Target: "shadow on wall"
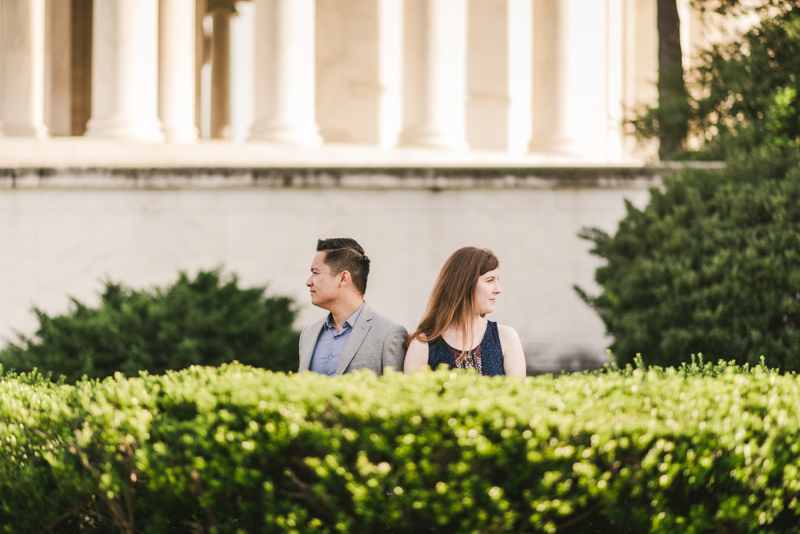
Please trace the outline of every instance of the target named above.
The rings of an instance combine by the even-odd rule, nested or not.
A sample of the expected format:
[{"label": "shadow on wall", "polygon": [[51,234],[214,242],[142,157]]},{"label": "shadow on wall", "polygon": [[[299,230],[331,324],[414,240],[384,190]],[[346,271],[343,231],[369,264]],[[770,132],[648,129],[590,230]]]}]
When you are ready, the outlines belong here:
[{"label": "shadow on wall", "polygon": [[555,354],[539,344],[529,344],[524,347],[527,363],[527,375],[559,374],[563,372],[569,373],[601,369],[603,365],[610,362],[609,358],[605,351],[595,351],[589,350],[585,347],[575,347],[559,354]]}]

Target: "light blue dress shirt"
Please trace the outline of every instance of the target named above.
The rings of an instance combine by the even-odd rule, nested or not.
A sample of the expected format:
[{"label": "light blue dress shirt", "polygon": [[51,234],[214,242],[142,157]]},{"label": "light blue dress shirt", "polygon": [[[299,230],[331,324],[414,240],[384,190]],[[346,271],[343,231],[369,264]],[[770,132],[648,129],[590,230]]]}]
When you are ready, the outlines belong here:
[{"label": "light blue dress shirt", "polygon": [[319,336],[311,359],[310,371],[330,376],[334,376],[353,327],[357,320],[364,305],[363,305],[342,324],[342,331],[338,332],[332,323],[332,316],[330,313],[323,326],[322,331]]}]

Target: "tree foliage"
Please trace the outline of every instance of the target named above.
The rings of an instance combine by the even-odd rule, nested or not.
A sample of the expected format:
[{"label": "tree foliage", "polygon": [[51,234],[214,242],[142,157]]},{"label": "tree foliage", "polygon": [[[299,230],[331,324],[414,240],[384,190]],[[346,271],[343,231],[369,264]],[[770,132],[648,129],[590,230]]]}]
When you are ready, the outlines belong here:
[{"label": "tree foliage", "polygon": [[[701,54],[698,66],[688,73],[689,103],[686,114],[672,113],[662,105],[631,121],[640,138],[658,137],[660,116],[665,115],[685,122],[685,138],[681,147],[672,154],[679,159],[725,159],[733,154],[758,152],[764,147],[778,147],[787,152],[800,148],[800,106],[798,99],[800,64],[800,0],[695,0],[694,5],[706,11],[731,16],[756,13],[760,21],[738,38],[726,43],[716,44]],[[700,140],[699,148],[693,151],[687,148],[687,138]]]},{"label": "tree foliage", "polygon": [[265,287],[239,288],[236,275],[225,277],[216,271],[199,271],[193,280],[183,272],[173,285],[152,290],[135,290],[113,282],[106,282],[99,307],[93,308],[73,298],[69,313],[53,316],[39,309],[33,309],[40,324],[33,338],[18,333],[18,339],[0,352],[0,364],[18,371],[40,370],[58,376],[63,374],[70,383],[85,375],[90,378],[101,378],[120,372],[134,376],[140,371],[159,373],[192,365],[218,365],[236,359],[246,364],[282,371],[296,369],[298,334],[292,327],[296,314],[292,299],[281,296],[265,297]]},{"label": "tree foliage", "polygon": [[800,5],[796,0],[691,0],[690,3],[692,7],[699,10],[705,14],[711,12],[725,16],[741,16],[754,13],[762,17],[781,12],[785,12],[793,9]]},{"label": "tree foliage", "polygon": [[698,351],[714,359],[732,359],[740,363],[757,363],[763,354],[768,365],[788,371],[800,370],[800,201],[800,174],[795,159],[786,160],[776,154],[771,158],[753,158],[730,162],[725,172],[683,171],[682,176],[665,179],[664,190],[652,189],[649,205],[642,211],[627,203],[627,213],[613,236],[599,229],[585,229],[581,236],[595,243],[592,252],[607,262],[596,270],[595,279],[602,288],[600,295],[590,296],[578,288],[579,293],[597,311],[614,341],[610,348],[620,364],[631,362],[638,352],[648,364],[676,365]]}]

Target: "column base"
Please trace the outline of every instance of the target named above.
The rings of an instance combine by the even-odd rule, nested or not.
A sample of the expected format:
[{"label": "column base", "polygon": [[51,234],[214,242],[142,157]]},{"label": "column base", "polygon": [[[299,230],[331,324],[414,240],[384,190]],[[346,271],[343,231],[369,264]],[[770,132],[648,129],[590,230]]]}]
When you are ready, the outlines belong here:
[{"label": "column base", "polygon": [[528,146],[528,153],[550,154],[551,155],[571,158],[584,159],[582,155],[575,148],[575,142],[569,138],[561,137],[556,138],[536,138],[532,139]]},{"label": "column base", "polygon": [[420,130],[416,131],[412,130],[401,134],[397,147],[416,147],[456,151],[462,152],[469,150],[469,145],[463,137],[457,137],[441,132],[429,131],[431,130],[424,131]]},{"label": "column base", "polygon": [[29,124],[2,123],[2,135],[10,137],[30,137],[38,139],[44,139],[50,136],[49,134],[47,126],[43,125],[36,126]]},{"label": "column base", "polygon": [[91,120],[87,123],[87,127],[84,136],[89,137],[98,137],[138,141],[162,142],[166,139],[159,123],[155,122],[145,125],[133,123],[126,121],[113,121]]},{"label": "column base", "polygon": [[250,140],[274,142],[291,145],[313,147],[320,146],[323,142],[316,125],[309,127],[294,127],[254,124],[251,129]]},{"label": "column base", "polygon": [[164,128],[163,130],[165,137],[165,141],[170,143],[185,144],[191,144],[196,142],[198,138],[198,133],[196,128],[187,129],[179,128]]}]

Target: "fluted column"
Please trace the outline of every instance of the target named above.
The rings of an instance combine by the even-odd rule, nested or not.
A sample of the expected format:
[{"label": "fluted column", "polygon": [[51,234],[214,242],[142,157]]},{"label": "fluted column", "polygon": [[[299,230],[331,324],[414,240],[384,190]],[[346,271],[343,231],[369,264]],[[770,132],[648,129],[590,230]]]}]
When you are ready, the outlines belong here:
[{"label": "fluted column", "polygon": [[194,0],[196,8],[195,19],[195,45],[196,49],[195,62],[195,78],[196,82],[195,91],[195,123],[199,131],[203,120],[203,101],[201,77],[204,64],[210,60],[210,41],[205,34],[203,23],[207,8],[207,0]]},{"label": "fluted column", "polygon": [[378,81],[380,92],[378,107],[379,122],[378,127],[378,146],[390,148],[396,145],[403,127],[402,100],[403,72],[403,17],[404,7],[403,0],[380,0],[378,4]]},{"label": "fluted column", "polygon": [[[658,91],[656,81],[658,77],[658,35],[656,31],[642,31],[642,28],[657,28],[657,5],[655,1],[644,2],[627,0],[623,2],[624,15],[622,44],[623,50],[623,110],[627,113],[647,107],[656,107],[658,102]],[[624,137],[624,155],[626,159],[639,160],[652,160],[658,157],[658,140],[645,143],[631,135]]]},{"label": "fluted column", "polygon": [[158,117],[158,83],[158,9],[157,0],[96,0],[93,4],[92,118],[88,121],[86,136],[107,137],[136,140],[161,141],[164,137]]},{"label": "fluted column", "polygon": [[607,0],[606,37],[607,61],[606,65],[607,89],[606,99],[607,113],[607,128],[606,161],[616,163],[624,160],[624,151],[625,133],[623,129],[623,123],[625,116],[623,103],[625,98],[624,86],[625,72],[624,61],[625,5],[625,0]]},{"label": "fluted column", "polygon": [[396,146],[402,125],[403,0],[317,0],[316,12],[316,119],[325,142],[350,142],[390,148]]},{"label": "fluted column", "polygon": [[533,90],[534,114],[532,139],[530,145],[531,152],[558,153],[569,149],[570,140],[565,131],[566,124],[567,102],[566,88],[567,82],[567,40],[571,34],[567,18],[567,0],[534,0],[534,86]]},{"label": "fluted column", "polygon": [[45,42],[46,4],[45,0],[2,0],[0,11],[0,111],[2,115],[3,129],[6,135],[18,136],[45,137],[48,131],[44,123],[45,95]]},{"label": "fluted column", "polygon": [[463,0],[406,0],[406,42],[404,66],[404,128],[399,144],[458,150],[466,150],[465,127],[467,2]]},{"label": "fluted column", "polygon": [[72,2],[57,2],[49,1],[47,7],[47,27],[45,73],[45,105],[44,109],[45,119],[50,135],[61,136],[71,136],[71,107],[72,53],[71,38]]},{"label": "fluted column", "polygon": [[211,69],[211,96],[210,137],[215,138],[230,138],[230,72],[231,64],[230,55],[231,51],[230,38],[230,19],[237,14],[233,1],[219,0],[210,0],[207,9],[211,15],[213,23],[212,36]]},{"label": "fluted column", "polygon": [[532,113],[531,109],[533,12],[533,0],[469,0],[467,63],[467,141],[472,149],[500,150],[519,155],[527,153],[531,135]]},{"label": "fluted column", "polygon": [[195,69],[195,50],[196,0],[159,0],[159,99],[158,104],[159,114],[166,140],[171,142],[186,143],[194,142],[198,136],[195,121],[195,98],[196,94]]},{"label": "fluted column", "polygon": [[[610,77],[612,71],[619,70],[609,63],[609,54],[614,47],[609,40],[609,30],[619,35],[620,30],[609,25],[611,18],[618,16],[618,10],[611,10],[612,2],[586,2],[582,0],[534,0],[534,42],[533,133],[530,148],[535,152],[589,161],[604,162],[609,160],[609,96],[615,83]],[[614,99],[619,100],[620,96],[615,94]]]},{"label": "fluted column", "polygon": [[251,138],[292,144],[312,146],[321,143],[315,116],[315,0],[256,0],[255,105],[255,119],[251,132]]}]

